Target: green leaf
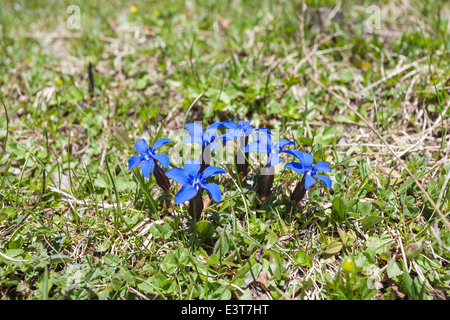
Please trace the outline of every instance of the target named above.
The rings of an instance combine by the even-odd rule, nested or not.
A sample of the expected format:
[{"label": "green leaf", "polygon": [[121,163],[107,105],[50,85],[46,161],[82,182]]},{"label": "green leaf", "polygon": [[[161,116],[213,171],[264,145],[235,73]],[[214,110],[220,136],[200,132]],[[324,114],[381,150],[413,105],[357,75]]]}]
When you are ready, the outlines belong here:
[{"label": "green leaf", "polygon": [[229,248],[228,237],[223,234],[225,233],[220,233],[219,238],[216,243],[213,250],[213,253],[218,255],[223,256],[228,252]]},{"label": "green leaf", "polygon": [[162,270],[169,274],[173,273],[178,264],[178,260],[176,256],[172,253],[168,253],[165,257],[162,263]]},{"label": "green leaf", "polygon": [[207,239],[211,238],[214,232],[214,225],[209,221],[203,220],[205,221],[199,221],[197,224],[197,234],[203,239]]},{"label": "green leaf", "polygon": [[60,263],[71,262],[74,260],[68,256],[64,255],[56,254],[58,255],[52,255],[49,257],[50,263]]},{"label": "green leaf", "polygon": [[[250,271],[251,267],[249,262],[246,262],[244,266],[237,271],[234,277],[231,282],[232,283],[238,286],[241,286],[244,282],[243,277]],[[256,261],[253,257],[252,261],[252,265],[257,264],[261,265],[260,264],[256,262]]]},{"label": "green leaf", "polygon": [[409,259],[413,259],[420,255],[420,254],[422,251],[423,247],[421,242],[413,242],[415,243],[411,243],[405,246],[404,251],[405,249],[405,256]]},{"label": "green leaf", "polygon": [[5,220],[9,217],[13,215],[14,213],[14,209],[12,208],[7,208],[9,207],[0,209],[0,221]]},{"label": "green leaf", "polygon": [[348,237],[347,235],[341,228],[337,227],[337,230],[343,244],[346,244]]},{"label": "green leaf", "polygon": [[155,223],[150,226],[150,232],[154,237],[158,238],[163,236],[164,234],[164,227],[162,225]]},{"label": "green leaf", "polygon": [[368,202],[359,203],[358,206],[359,210],[360,208],[360,212],[362,216],[368,216],[370,213],[372,208],[372,204],[371,203],[367,201]]},{"label": "green leaf", "polygon": [[386,218],[379,216],[372,215],[364,218],[360,221],[361,224],[363,229],[365,229],[369,228],[374,225],[384,220]]},{"label": "green leaf", "polygon": [[332,242],[328,245],[327,245],[324,251],[327,254],[336,254],[340,252],[344,245],[344,244],[340,241],[337,240]]},{"label": "green leaf", "polygon": [[393,278],[398,276],[402,274],[403,272],[400,268],[398,263],[394,260],[396,259],[391,259],[388,264],[387,267],[387,274],[389,278]]},{"label": "green leaf", "polygon": [[333,201],[332,206],[332,210],[331,215],[332,219],[339,223],[339,222],[343,222],[345,220],[346,208],[346,204],[343,198],[339,197],[338,197]]},{"label": "green leaf", "polygon": [[0,212],[0,221],[5,220],[8,218],[8,214],[3,212]]},{"label": "green leaf", "polygon": [[298,265],[303,266],[307,266],[310,268],[312,268],[312,261],[311,257],[307,254],[307,252],[303,250],[299,250],[299,251],[295,257],[294,258],[295,263]]},{"label": "green leaf", "polygon": [[104,260],[105,264],[106,264],[110,266],[117,266],[120,262],[120,257],[114,255],[109,253],[108,253],[104,256]]},{"label": "green leaf", "polygon": [[135,89],[138,90],[142,90],[146,88],[148,84],[148,79],[145,75],[144,77],[137,79],[136,78],[135,85]]},{"label": "green leaf", "polygon": [[6,251],[5,254],[6,255],[9,257],[14,258],[20,256],[23,252],[24,254],[24,250],[22,249],[10,249]]},{"label": "green leaf", "polygon": [[273,274],[277,280],[280,280],[282,275],[282,260],[280,255],[276,252],[272,250],[265,250],[264,253],[264,257],[266,254],[268,255],[272,258],[271,268]]},{"label": "green leaf", "polygon": [[142,282],[137,284],[138,289],[144,292],[152,294],[156,294],[157,292],[153,286],[146,282]]},{"label": "green leaf", "polygon": [[267,240],[266,249],[269,249],[277,242],[278,238],[276,234],[270,229],[268,229]]}]

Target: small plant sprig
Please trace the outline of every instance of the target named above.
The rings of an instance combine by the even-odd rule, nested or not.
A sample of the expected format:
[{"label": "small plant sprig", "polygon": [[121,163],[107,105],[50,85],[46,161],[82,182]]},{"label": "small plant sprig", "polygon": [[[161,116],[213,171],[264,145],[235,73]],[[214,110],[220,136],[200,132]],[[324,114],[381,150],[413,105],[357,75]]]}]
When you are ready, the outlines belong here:
[{"label": "small plant sprig", "polygon": [[248,144],[249,138],[253,131],[254,127],[250,125],[251,121],[240,121],[236,124],[234,121],[228,120],[223,122],[223,126],[228,129],[226,133],[218,138],[222,138],[224,142],[232,140],[239,140],[239,147],[235,159],[236,166],[238,174],[241,179],[244,178],[247,173],[249,163],[247,158],[244,154],[244,150]]},{"label": "small plant sprig", "polygon": [[276,142],[272,144],[271,132],[267,129],[258,129],[264,132],[263,133],[255,136],[257,141],[253,142],[244,148],[244,153],[251,152],[256,152],[263,153],[267,155],[267,162],[264,169],[263,167],[261,178],[258,183],[258,192],[261,199],[262,200],[266,199],[269,195],[274,181],[274,167],[284,160],[278,154],[287,151],[283,151],[283,147],[290,145],[295,145],[295,143],[291,141],[284,139],[280,139]]},{"label": "small plant sprig", "polygon": [[283,151],[297,158],[301,162],[291,162],[285,165],[285,168],[291,169],[299,174],[303,174],[302,179],[298,183],[292,193],[290,197],[291,201],[296,202],[301,201],[304,197],[307,190],[317,182],[314,178],[315,177],[324,183],[326,187],[331,188],[332,182],[330,178],[324,175],[319,174],[316,172],[331,172],[332,170],[331,166],[325,162],[318,162],[313,166],[313,157],[311,154],[297,150],[288,150]]},{"label": "small plant sprig", "polygon": [[195,122],[193,122],[185,125],[186,129],[189,131],[190,135],[184,138],[183,143],[185,144],[192,143],[196,143],[202,146],[200,173],[201,172],[210,165],[210,154],[211,150],[216,151],[221,147],[221,144],[215,142],[219,141],[215,135],[219,132],[218,129],[223,126],[223,122],[218,122],[211,124],[205,132],[200,124]]},{"label": "small plant sprig", "polygon": [[158,154],[154,152],[165,144],[171,142],[171,139],[163,138],[156,141],[152,147],[149,147],[146,140],[142,139],[138,140],[135,144],[135,150],[141,155],[135,155],[131,157],[128,161],[128,169],[131,170],[136,167],[141,166],[142,173],[145,178],[149,178],[154,172],[157,183],[160,187],[166,191],[170,189],[170,183],[166,176],[164,172],[160,167],[158,163],[159,163],[165,168],[169,166],[170,162],[169,157],[165,154]]}]

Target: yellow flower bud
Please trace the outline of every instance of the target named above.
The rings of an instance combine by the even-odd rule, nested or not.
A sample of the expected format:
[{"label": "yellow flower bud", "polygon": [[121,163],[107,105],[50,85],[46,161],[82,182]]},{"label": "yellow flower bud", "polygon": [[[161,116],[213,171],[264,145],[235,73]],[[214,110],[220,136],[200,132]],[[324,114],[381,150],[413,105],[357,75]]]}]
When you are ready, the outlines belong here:
[{"label": "yellow flower bud", "polygon": [[354,270],[355,266],[355,265],[354,261],[350,258],[347,258],[343,261],[342,266],[343,270],[348,273],[352,272]]}]

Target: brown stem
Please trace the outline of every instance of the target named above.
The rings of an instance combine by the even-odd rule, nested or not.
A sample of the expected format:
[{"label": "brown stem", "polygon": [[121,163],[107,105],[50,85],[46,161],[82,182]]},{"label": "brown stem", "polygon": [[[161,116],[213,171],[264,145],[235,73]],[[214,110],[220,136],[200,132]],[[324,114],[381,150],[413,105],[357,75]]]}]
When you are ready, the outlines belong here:
[{"label": "brown stem", "polygon": [[200,160],[201,164],[201,166],[199,172],[200,173],[204,171],[208,166],[209,168],[210,158],[210,154],[206,154],[208,153],[204,151],[206,150],[207,148],[209,153],[210,151],[210,147],[205,147],[203,144],[202,148],[202,152]]},{"label": "brown stem", "polygon": [[164,169],[163,171],[159,165],[158,161],[155,161],[155,164],[154,173],[157,184],[164,190],[166,190],[166,191],[170,189],[170,184],[169,180],[165,174]]},{"label": "brown stem", "polygon": [[305,175],[303,175],[303,177],[301,181],[299,182],[298,183],[292,193],[290,199],[295,202],[297,202],[303,199],[306,193],[305,184]]},{"label": "brown stem", "polygon": [[270,193],[274,180],[274,167],[271,167],[269,162],[264,169],[263,167],[261,178],[258,183],[258,192],[261,200],[262,200],[268,197]]},{"label": "brown stem", "polygon": [[248,136],[244,137],[246,138],[241,138],[240,148],[238,150],[235,158],[237,171],[241,179],[245,177],[248,169],[249,163],[247,158],[243,152],[242,152],[247,144],[248,144]]},{"label": "brown stem", "polygon": [[203,208],[202,189],[198,190],[197,195],[189,201],[189,205],[188,209],[189,213],[191,216],[195,221],[199,221]]}]

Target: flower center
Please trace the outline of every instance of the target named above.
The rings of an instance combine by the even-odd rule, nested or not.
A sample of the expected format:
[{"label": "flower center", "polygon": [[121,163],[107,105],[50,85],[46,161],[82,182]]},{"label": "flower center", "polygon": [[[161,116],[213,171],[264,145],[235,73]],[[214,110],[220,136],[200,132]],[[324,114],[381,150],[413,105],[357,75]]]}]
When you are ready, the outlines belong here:
[{"label": "flower center", "polygon": [[316,171],[313,166],[309,166],[305,167],[305,170],[306,174],[311,175],[309,176],[314,176],[316,173]]},{"label": "flower center", "polygon": [[146,161],[153,159],[154,154],[155,155],[152,149],[150,148],[148,149],[140,155],[142,155]]},{"label": "flower center", "polygon": [[197,190],[199,190],[202,180],[199,174],[197,174],[193,176],[192,175],[188,178],[190,178],[190,184]]}]

